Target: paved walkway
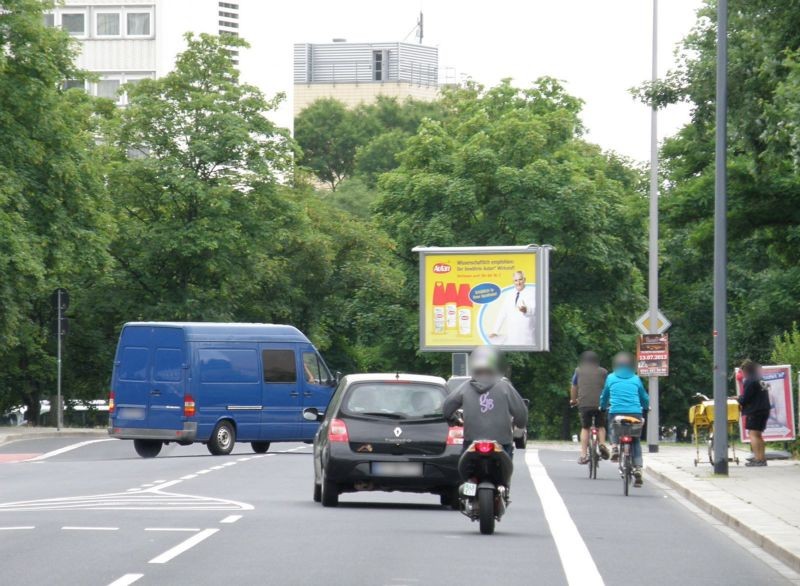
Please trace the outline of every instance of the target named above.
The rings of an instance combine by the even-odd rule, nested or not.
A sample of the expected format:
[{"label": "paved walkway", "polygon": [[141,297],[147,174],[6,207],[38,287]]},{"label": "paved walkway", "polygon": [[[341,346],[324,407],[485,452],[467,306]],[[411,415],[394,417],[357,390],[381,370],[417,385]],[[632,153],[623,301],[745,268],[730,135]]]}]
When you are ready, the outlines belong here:
[{"label": "paved walkway", "polygon": [[64,437],[100,437],[107,436],[107,428],[63,428],[59,431],[54,428],[42,427],[14,426],[16,427],[0,427],[0,445],[14,441],[28,439],[38,439]]},{"label": "paved walkway", "polygon": [[763,468],[750,468],[743,466],[750,451],[737,452],[741,465],[730,464],[728,477],[715,476],[708,461],[694,465],[695,451],[691,446],[662,444],[658,454],[645,454],[645,465],[648,473],[671,487],[702,510],[736,531],[796,571],[800,573],[800,461],[770,461],[768,466]]}]

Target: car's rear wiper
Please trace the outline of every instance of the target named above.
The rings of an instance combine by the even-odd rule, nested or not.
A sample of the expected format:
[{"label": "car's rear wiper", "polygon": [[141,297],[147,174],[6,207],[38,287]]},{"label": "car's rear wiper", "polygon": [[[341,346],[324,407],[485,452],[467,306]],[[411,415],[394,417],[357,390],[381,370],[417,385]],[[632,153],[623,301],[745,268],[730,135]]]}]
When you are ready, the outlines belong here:
[{"label": "car's rear wiper", "polygon": [[404,419],[405,417],[400,414],[388,412],[362,412],[357,415],[380,417],[395,419]]},{"label": "car's rear wiper", "polygon": [[417,417],[426,418],[443,418],[443,413],[428,413],[419,416]]}]

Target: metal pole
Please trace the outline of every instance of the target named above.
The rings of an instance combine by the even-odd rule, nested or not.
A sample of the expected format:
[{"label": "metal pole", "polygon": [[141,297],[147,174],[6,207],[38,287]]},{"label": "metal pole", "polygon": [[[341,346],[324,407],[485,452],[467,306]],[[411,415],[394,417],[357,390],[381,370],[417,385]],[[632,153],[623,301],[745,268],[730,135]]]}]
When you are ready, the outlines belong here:
[{"label": "metal pole", "polygon": [[61,407],[62,401],[61,396],[62,390],[61,386],[62,376],[62,310],[61,287],[57,292],[57,352],[57,395],[56,416],[57,430],[60,430],[62,426],[62,412]]},{"label": "metal pole", "polygon": [[727,0],[718,0],[717,21],[716,124],[715,189],[714,224],[714,283],[713,287],[714,303],[713,385],[714,401],[714,474],[728,475],[727,374],[727,325],[726,321],[727,305],[727,255],[726,251],[727,237],[727,203],[726,180],[727,118]]},{"label": "metal pole", "polygon": [[[658,241],[659,228],[658,223],[658,161],[657,128],[657,108],[654,102],[651,107],[651,144],[650,177],[649,236],[649,330],[651,334],[658,334],[658,309],[659,303],[658,260],[659,256]],[[650,376],[648,384],[651,409],[648,417],[647,432],[647,442],[650,453],[659,452],[659,377]],[[658,0],[653,0],[652,61],[652,81],[656,82],[658,74],[657,65]]]}]

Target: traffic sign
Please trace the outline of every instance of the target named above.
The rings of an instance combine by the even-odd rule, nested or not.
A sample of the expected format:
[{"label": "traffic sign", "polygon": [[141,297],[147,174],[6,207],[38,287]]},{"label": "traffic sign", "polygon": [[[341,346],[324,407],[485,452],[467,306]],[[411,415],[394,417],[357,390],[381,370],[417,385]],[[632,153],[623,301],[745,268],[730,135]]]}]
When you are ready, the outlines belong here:
[{"label": "traffic sign", "polygon": [[[638,330],[643,334],[650,334],[650,326],[649,311],[647,311],[638,318],[635,323]],[[666,332],[671,327],[671,323],[663,314],[659,309],[658,314],[657,329],[656,333],[660,334]]]},{"label": "traffic sign", "polygon": [[67,310],[69,306],[69,295],[66,289],[62,288],[57,288],[59,289],[54,290],[51,296],[51,304],[55,310],[63,312]]}]

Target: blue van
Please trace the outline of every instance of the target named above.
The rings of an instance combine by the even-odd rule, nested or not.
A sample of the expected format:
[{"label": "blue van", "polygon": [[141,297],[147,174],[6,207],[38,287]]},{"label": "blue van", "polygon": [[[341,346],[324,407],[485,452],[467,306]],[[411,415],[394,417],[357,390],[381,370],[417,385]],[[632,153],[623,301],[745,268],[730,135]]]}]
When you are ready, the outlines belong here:
[{"label": "blue van", "polygon": [[322,358],[306,336],[293,326],[263,324],[142,322],[124,324],[116,353],[109,404],[109,436],[133,440],[136,452],[143,457],[155,457],[165,443],[175,442],[184,445],[200,442],[206,444],[212,455],[230,454],[236,441],[250,442],[255,453],[266,453],[272,441],[312,441],[319,423],[306,421],[301,414],[309,406],[325,412],[336,383]]}]

